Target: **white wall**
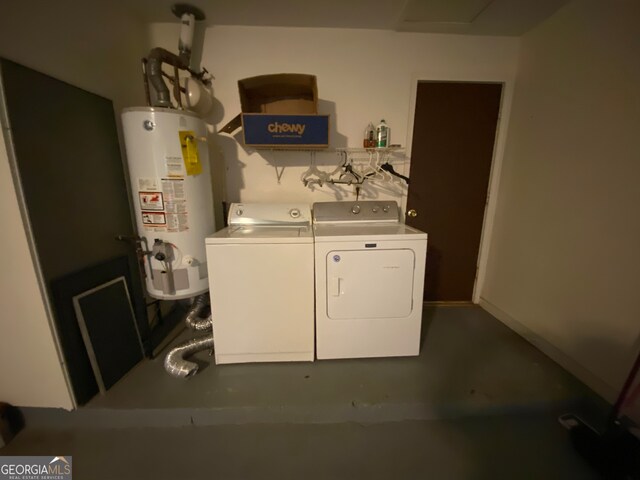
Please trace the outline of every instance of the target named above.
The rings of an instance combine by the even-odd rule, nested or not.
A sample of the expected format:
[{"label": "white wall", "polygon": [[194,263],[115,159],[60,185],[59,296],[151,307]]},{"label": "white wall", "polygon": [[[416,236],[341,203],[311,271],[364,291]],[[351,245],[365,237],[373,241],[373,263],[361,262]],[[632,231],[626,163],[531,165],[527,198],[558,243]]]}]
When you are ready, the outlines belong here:
[{"label": "white wall", "polygon": [[70,408],[72,404],[49,325],[45,308],[41,296],[20,213],[6,153],[4,138],[0,134],[0,222],[4,226],[2,237],[5,250],[3,267],[0,271],[0,285],[2,313],[0,317],[0,401],[22,406],[52,406]]},{"label": "white wall", "polygon": [[486,280],[482,293],[483,305],[540,346],[608,399],[618,391],[640,347],[640,304],[637,299],[640,274],[640,141],[640,37],[636,21],[640,18],[640,3],[633,1],[606,2],[587,0],[571,3],[541,25],[522,37],[519,65]]},{"label": "white wall", "polygon": [[[336,131],[332,137],[332,147],[361,147],[364,130],[369,121],[376,123],[383,117],[392,128],[392,143],[410,144],[412,113],[411,96],[418,78],[452,79],[464,77],[468,79],[471,71],[481,77],[495,77],[497,73],[514,76],[517,60],[518,40],[514,38],[481,37],[400,33],[366,30],[213,26],[206,30],[202,62],[215,76],[213,87],[219,108],[208,119],[217,131],[240,111],[237,81],[243,78],[272,73],[304,73],[317,75],[321,113],[331,113]],[[303,186],[299,176],[309,167],[310,157],[309,153],[248,152],[232,137],[222,134],[213,137],[218,154],[216,197],[229,201],[301,201],[308,202],[339,199],[344,195],[353,197],[353,188],[333,189],[325,187],[314,192]],[[154,24],[151,29],[151,43],[176,50],[178,31],[176,24]],[[400,198],[404,191],[396,185],[390,192],[384,188],[366,189],[364,197]],[[316,163],[325,165],[325,170],[331,170],[337,163],[337,155],[325,153],[316,155]],[[277,181],[276,169],[285,166],[281,181]]]},{"label": "white wall", "polygon": [[[90,5],[70,0],[50,1],[3,2],[0,20],[0,56],[24,65],[113,100],[117,109],[144,101],[139,62],[148,49],[146,28],[112,2],[92,1]],[[68,390],[51,327],[46,305],[42,300],[33,259],[30,254],[9,166],[3,136],[0,140],[0,220],[5,248],[3,266],[0,270],[0,303],[2,310],[0,317],[0,400],[20,406],[41,406],[71,408],[74,403]]]}]

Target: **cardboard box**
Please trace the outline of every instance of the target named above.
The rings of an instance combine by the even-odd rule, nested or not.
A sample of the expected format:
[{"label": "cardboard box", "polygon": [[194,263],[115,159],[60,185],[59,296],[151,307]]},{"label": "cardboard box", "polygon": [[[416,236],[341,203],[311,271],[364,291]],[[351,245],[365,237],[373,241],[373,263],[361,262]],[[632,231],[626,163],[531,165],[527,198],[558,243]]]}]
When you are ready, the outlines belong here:
[{"label": "cardboard box", "polygon": [[242,113],[229,122],[221,131],[230,134],[242,125],[245,145],[257,147],[274,148],[325,148],[329,146],[329,115],[317,115],[318,98],[316,76],[301,74],[275,74],[248,78],[238,81]]}]

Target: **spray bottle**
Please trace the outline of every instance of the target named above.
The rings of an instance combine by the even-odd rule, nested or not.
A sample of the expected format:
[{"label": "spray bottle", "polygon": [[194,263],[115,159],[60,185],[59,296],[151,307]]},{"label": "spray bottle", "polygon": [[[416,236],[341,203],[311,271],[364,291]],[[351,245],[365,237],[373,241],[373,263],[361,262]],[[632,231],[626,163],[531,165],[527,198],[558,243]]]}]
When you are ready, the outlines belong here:
[{"label": "spray bottle", "polygon": [[390,129],[386,123],[384,119],[382,119],[380,124],[377,127],[376,131],[377,135],[376,140],[377,138],[377,148],[383,148],[388,147],[390,143]]},{"label": "spray bottle", "polygon": [[376,145],[376,130],[372,122],[370,122],[365,130],[364,135],[363,148],[374,148]]}]

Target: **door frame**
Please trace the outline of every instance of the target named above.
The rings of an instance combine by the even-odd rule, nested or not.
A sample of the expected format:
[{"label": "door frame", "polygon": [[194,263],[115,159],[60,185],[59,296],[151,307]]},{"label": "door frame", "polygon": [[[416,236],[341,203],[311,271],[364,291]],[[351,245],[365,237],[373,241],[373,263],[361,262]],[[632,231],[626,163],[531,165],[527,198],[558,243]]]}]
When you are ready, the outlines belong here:
[{"label": "door frame", "polygon": [[[472,69],[467,68],[457,72],[428,71],[415,73],[411,76],[410,95],[410,100],[407,125],[406,154],[408,159],[404,169],[404,174],[408,176],[410,171],[411,153],[418,82],[486,83],[498,83],[502,85],[502,94],[490,171],[488,188],[479,248],[476,277],[471,301],[475,304],[479,302],[485,279],[494,221],[496,213],[496,207],[505,148],[515,80],[515,72],[504,71],[488,72],[482,68]],[[403,194],[401,201],[402,205],[402,210],[406,212],[409,186]]]}]

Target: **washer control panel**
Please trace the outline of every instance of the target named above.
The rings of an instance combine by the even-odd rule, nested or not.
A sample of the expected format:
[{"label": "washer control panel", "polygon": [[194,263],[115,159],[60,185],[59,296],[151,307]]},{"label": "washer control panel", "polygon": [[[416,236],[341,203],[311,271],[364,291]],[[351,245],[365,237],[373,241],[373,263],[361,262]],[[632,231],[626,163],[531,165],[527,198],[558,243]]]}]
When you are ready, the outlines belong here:
[{"label": "washer control panel", "polygon": [[400,223],[400,214],[398,206],[395,201],[370,201],[348,202],[318,202],[313,204],[313,211],[314,223],[336,223],[369,222]]},{"label": "washer control panel", "polygon": [[228,220],[228,225],[268,225],[272,226],[283,225],[311,225],[311,213],[309,205],[305,204],[284,204],[256,203],[233,203],[229,209]]}]

